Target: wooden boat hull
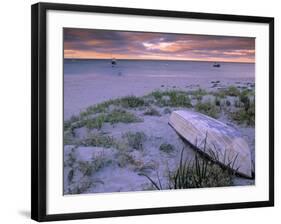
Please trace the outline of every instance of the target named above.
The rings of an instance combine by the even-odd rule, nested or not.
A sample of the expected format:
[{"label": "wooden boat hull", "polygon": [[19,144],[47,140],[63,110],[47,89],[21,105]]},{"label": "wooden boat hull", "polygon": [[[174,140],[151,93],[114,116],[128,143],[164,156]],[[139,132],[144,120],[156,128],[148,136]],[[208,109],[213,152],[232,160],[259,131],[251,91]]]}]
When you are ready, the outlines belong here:
[{"label": "wooden boat hull", "polygon": [[198,150],[210,157],[217,162],[234,170],[242,176],[250,178],[252,177],[252,165],[250,148],[245,140],[239,131],[217,120],[203,114],[191,111],[180,110],[172,112],[168,123],[174,128],[176,132],[180,135]]}]

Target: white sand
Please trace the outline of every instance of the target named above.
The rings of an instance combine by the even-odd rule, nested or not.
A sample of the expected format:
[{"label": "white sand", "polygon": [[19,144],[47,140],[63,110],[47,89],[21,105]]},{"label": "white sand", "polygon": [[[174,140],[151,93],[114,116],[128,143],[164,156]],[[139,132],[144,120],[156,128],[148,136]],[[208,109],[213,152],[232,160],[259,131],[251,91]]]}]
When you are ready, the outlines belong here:
[{"label": "white sand", "polygon": [[[68,192],[68,187],[91,184],[91,186],[82,193],[130,191],[151,190],[151,184],[145,177],[138,175],[143,168],[151,166],[155,168],[146,170],[151,178],[157,181],[157,173],[163,185],[167,180],[167,166],[173,170],[178,163],[181,149],[185,146],[185,157],[189,160],[193,160],[194,152],[187,144],[183,142],[172,128],[168,124],[169,114],[163,114],[163,109],[158,108],[161,112],[162,117],[152,116],[144,116],[142,111],[136,110],[132,112],[143,118],[143,122],[126,124],[122,123],[111,125],[106,123],[99,132],[108,134],[119,140],[125,132],[143,132],[149,137],[145,140],[144,149],[141,153],[135,150],[131,152],[134,159],[137,163],[133,165],[119,166],[119,154],[116,149],[104,149],[106,159],[111,161],[111,162],[90,176],[83,176],[78,172],[74,173],[73,183],[68,183],[69,167],[65,168],[64,182],[65,186],[65,191]],[[253,83],[253,80],[241,80],[241,78],[230,80],[220,80],[220,82],[215,89],[211,87],[215,84],[210,82],[219,80],[212,78],[197,78],[185,76],[177,78],[153,76],[148,78],[127,76],[108,76],[104,77],[91,75],[65,75],[64,86],[65,95],[64,100],[64,119],[67,120],[71,115],[75,115],[89,106],[111,99],[129,95],[141,96],[149,93],[157,89],[182,89],[186,91],[199,88],[213,90],[233,84],[237,86],[247,86],[248,82]],[[253,128],[236,125],[231,122],[222,114],[219,119],[223,122],[231,125],[240,130],[251,148],[253,161],[254,159],[254,141],[255,137]],[[95,147],[83,147],[79,146],[75,151],[75,155],[79,161],[90,161],[94,153],[102,149]],[[163,143],[169,143],[175,146],[174,152],[168,154],[159,150],[159,146]],[[238,177],[234,179],[234,185],[245,185],[254,184],[254,180],[249,180]],[[75,136],[81,139],[90,132],[85,128],[81,128],[75,131]],[[70,153],[69,146],[65,146],[65,157]],[[80,167],[79,162],[74,167]]]}]

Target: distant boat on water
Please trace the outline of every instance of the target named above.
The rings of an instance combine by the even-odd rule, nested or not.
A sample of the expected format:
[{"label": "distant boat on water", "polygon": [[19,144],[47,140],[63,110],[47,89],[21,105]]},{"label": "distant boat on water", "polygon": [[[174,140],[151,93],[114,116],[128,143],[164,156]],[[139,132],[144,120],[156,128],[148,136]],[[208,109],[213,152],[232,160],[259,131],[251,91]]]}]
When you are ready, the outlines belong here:
[{"label": "distant boat on water", "polygon": [[114,57],[111,61],[112,67],[116,66],[117,64],[117,62],[115,58]]},{"label": "distant boat on water", "polygon": [[215,62],[213,65],[213,67],[218,67],[218,69],[221,65],[220,64]]}]

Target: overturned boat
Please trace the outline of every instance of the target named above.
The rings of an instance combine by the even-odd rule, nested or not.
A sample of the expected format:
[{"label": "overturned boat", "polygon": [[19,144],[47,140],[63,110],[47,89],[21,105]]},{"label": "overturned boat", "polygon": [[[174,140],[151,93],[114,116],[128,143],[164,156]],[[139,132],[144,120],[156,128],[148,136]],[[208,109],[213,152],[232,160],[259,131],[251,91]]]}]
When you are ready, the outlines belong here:
[{"label": "overturned boat", "polygon": [[180,110],[172,112],[168,123],[173,127],[178,134],[188,142],[197,150],[219,164],[232,170],[241,176],[252,178],[252,168],[251,153],[248,144],[244,139],[239,131],[217,120],[203,114],[191,111]]}]

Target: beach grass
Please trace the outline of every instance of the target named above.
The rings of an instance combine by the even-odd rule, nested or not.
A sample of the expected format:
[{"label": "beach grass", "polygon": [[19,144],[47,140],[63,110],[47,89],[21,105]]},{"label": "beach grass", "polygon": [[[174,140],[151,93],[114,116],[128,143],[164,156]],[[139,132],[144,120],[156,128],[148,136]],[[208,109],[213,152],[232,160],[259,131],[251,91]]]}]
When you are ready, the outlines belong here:
[{"label": "beach grass", "polygon": [[198,188],[211,187],[215,187],[228,186],[232,185],[232,181],[233,175],[227,170],[222,168],[216,164],[211,162],[206,159],[200,157],[197,153],[193,162],[188,161],[183,159],[183,150],[181,154],[180,162],[175,172],[170,175],[170,180],[169,184],[170,184],[169,188],[174,189]]},{"label": "beach grass", "polygon": [[106,166],[110,161],[108,160],[103,156],[92,157],[91,161],[79,161],[78,164],[78,170],[82,173],[83,177],[85,176],[89,176],[93,175],[93,173],[98,171],[102,168]]},{"label": "beach grass", "polygon": [[96,134],[91,134],[85,138],[76,143],[78,145],[89,146],[100,147],[109,148],[114,147],[116,146],[116,142],[114,138],[111,136],[105,135],[98,133],[94,133]]},{"label": "beach grass", "polygon": [[75,140],[74,136],[70,130],[66,130],[65,132],[64,130],[64,145],[71,145],[75,144]]},{"label": "beach grass", "polygon": [[127,97],[123,97],[115,99],[111,99],[95,105],[91,106],[90,106],[84,111],[80,112],[80,117],[87,117],[87,116],[99,113],[105,113],[109,111],[110,106],[120,106],[126,108],[135,108],[139,107],[144,106],[144,101],[141,97],[131,96],[125,96]]},{"label": "beach grass", "polygon": [[232,96],[236,96],[236,97],[240,95],[240,90],[235,86],[232,85],[230,86],[226,89],[221,92],[224,92],[225,95]]},{"label": "beach grass", "polygon": [[[247,89],[240,91],[236,86],[230,86],[226,89],[222,89],[215,92],[207,92],[200,88],[194,91],[170,90],[156,90],[142,97],[130,96],[110,100],[89,107],[78,116],[73,116],[64,122],[64,144],[75,144],[75,129],[83,127],[100,130],[106,122],[112,125],[118,123],[131,123],[142,122],[143,119],[133,111],[138,108],[146,109],[143,113],[143,115],[150,116],[161,116],[158,107],[165,107],[163,114],[169,114],[173,110],[177,108],[194,108],[196,111],[217,119],[220,115],[221,112],[228,114],[228,118],[232,121],[239,124],[245,124],[249,126],[254,126],[255,120],[254,89]],[[206,94],[215,96],[214,102],[209,101],[203,102],[202,97],[206,95]],[[192,107],[190,98],[194,98],[198,101]],[[228,99],[227,96],[235,98],[233,99]],[[231,109],[233,106],[236,110]],[[225,100],[220,100],[225,97]]]},{"label": "beach grass", "polygon": [[144,113],[144,115],[153,116],[161,116],[161,115],[158,110],[152,107],[149,107]]},{"label": "beach grass", "polygon": [[64,193],[71,194],[80,194],[84,193],[93,185],[92,181],[88,180],[83,180],[79,182],[73,187],[68,187],[67,191]]},{"label": "beach grass", "polygon": [[119,109],[115,109],[106,115],[105,122],[109,122],[110,124],[121,123],[129,123],[140,122],[143,120],[132,113],[128,112],[124,110]]},{"label": "beach grass", "polygon": [[154,91],[147,96],[152,96],[154,97],[156,101],[155,104],[161,107],[171,106],[172,107],[185,107],[189,108],[192,106],[191,103],[188,93],[189,92],[186,92],[178,90],[170,90],[162,91],[156,90],[158,91]]},{"label": "beach grass", "polygon": [[154,189],[161,190],[168,188],[169,189],[182,189],[195,188],[216,187],[229,186],[233,185],[233,173],[226,169],[221,168],[220,166],[215,163],[210,161],[203,157],[198,154],[196,154],[193,161],[183,159],[183,155],[184,149],[182,149],[179,163],[174,171],[168,171],[168,186],[164,186],[157,174],[157,181],[153,180],[151,177],[144,173],[140,173],[140,175],[145,176],[150,182],[153,185]]},{"label": "beach grass", "polygon": [[147,137],[146,136],[144,132],[126,132],[122,137],[127,140],[128,144],[128,146],[134,149],[139,150],[143,150],[143,144]]},{"label": "beach grass", "polygon": [[[133,96],[129,96],[125,97],[119,99],[119,104],[124,107],[127,108],[136,108],[144,106],[145,102],[143,99],[144,98]],[[118,103],[118,100],[117,101]]]},{"label": "beach grass", "polygon": [[[72,155],[74,151],[70,151],[72,152],[68,154],[68,157],[66,165],[69,169],[68,173],[67,174],[67,180],[69,184],[69,186],[66,191],[66,193],[71,194],[78,194],[85,193],[87,190],[101,181],[98,181],[91,179],[91,175],[92,176],[97,172],[107,165],[112,162],[112,161],[106,158],[105,156],[101,155],[96,156],[91,158],[91,160],[87,161],[77,161],[76,157]],[[76,177],[76,180],[74,180],[74,177]]]},{"label": "beach grass", "polygon": [[218,118],[219,114],[219,109],[215,104],[210,102],[211,101],[206,102],[202,102],[200,101],[195,105],[195,109],[196,111],[204,114],[214,118]]},{"label": "beach grass", "polygon": [[196,90],[188,92],[196,99],[200,101],[202,100],[203,96],[208,94],[207,91],[201,88],[199,88]]},{"label": "beach grass", "polygon": [[82,118],[79,122],[81,122],[80,123],[79,127],[84,126],[88,128],[88,129],[92,129],[96,128],[97,129],[101,129],[105,122],[106,123],[114,124],[119,123],[129,123],[140,122],[143,120],[134,114],[125,110],[121,109],[115,109],[107,113],[102,113],[97,115],[93,117],[90,116]]},{"label": "beach grass", "polygon": [[159,148],[159,150],[164,152],[169,153],[173,152],[175,149],[175,147],[171,144],[166,143],[162,143]]},{"label": "beach grass", "polygon": [[[64,122],[64,145],[100,147],[113,154],[112,165],[121,169],[125,168],[129,171],[146,177],[149,181],[144,178],[144,185],[152,184],[153,189],[178,189],[212,187],[230,186],[234,184],[233,180],[235,172],[230,172],[231,169],[218,165],[215,158],[208,158],[196,153],[195,156],[184,158],[182,149],[181,155],[175,156],[179,151],[176,146],[178,142],[165,142],[163,136],[157,137],[157,141],[152,143],[151,134],[146,125],[149,122],[168,122],[169,115],[172,111],[185,109],[200,112],[216,119],[225,119],[242,127],[252,127],[255,123],[255,108],[254,89],[241,89],[230,87],[211,92],[201,89],[185,91],[175,89],[167,90],[156,90],[143,96],[128,96],[110,100],[88,107],[77,116],[73,116]],[[93,158],[89,161],[78,161],[73,151],[65,157],[64,165],[67,169],[66,179],[70,184],[64,191],[68,194],[78,194],[90,192],[98,182],[94,179],[95,173],[110,163],[109,158]],[[173,159],[175,163],[164,169],[154,159],[148,160],[147,156],[148,150],[156,150],[157,155]],[[124,124],[137,123],[144,122],[133,126]],[[157,136],[152,136],[154,140]]]},{"label": "beach grass", "polygon": [[255,124],[255,108],[254,103],[250,103],[249,108],[247,108],[247,110],[244,108],[238,109],[237,111],[230,113],[230,118],[239,124],[245,124],[249,126],[254,126]]},{"label": "beach grass", "polygon": [[118,154],[117,159],[118,166],[123,168],[129,165],[135,165],[137,163],[131,154],[128,153],[128,151],[122,151]]}]

